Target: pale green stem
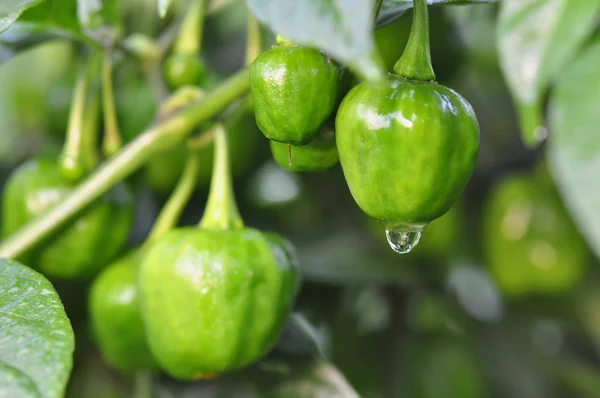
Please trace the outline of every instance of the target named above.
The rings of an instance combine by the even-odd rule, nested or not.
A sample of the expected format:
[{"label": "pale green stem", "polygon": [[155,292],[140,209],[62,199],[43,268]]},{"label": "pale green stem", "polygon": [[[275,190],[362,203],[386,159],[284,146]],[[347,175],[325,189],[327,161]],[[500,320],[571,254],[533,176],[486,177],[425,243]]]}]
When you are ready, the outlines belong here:
[{"label": "pale green stem", "polygon": [[237,229],[243,228],[243,222],[239,213],[233,192],[229,160],[228,145],[228,140],[226,131],[221,123],[217,123],[212,129],[215,135],[215,151],[211,184],[208,200],[204,214],[199,224],[200,228],[216,230]]},{"label": "pale green stem", "polygon": [[114,100],[112,73],[111,47],[105,47],[103,56],[102,79],[102,98],[103,104],[104,126],[103,152],[106,157],[111,157],[120,150],[122,143],[117,118]]},{"label": "pale green stem", "polygon": [[435,81],[435,75],[431,61],[429,34],[429,25],[428,10],[426,0],[413,0],[414,9],[413,14],[413,21],[410,34],[409,39],[403,54],[394,67],[394,72],[408,79],[422,81]]}]

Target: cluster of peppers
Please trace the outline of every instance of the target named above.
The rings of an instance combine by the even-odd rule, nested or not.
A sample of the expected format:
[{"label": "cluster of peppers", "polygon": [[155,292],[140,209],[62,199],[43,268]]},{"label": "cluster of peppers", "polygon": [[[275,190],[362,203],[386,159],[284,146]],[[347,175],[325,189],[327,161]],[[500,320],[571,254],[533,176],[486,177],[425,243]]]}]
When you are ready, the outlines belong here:
[{"label": "cluster of peppers", "polygon": [[476,164],[479,147],[479,126],[473,110],[467,101],[451,89],[436,83],[430,57],[427,6],[424,0],[415,0],[412,30],[404,52],[388,76],[378,81],[363,81],[346,93],[338,108],[339,98],[345,92],[339,67],[322,52],[280,40],[278,45],[260,55],[250,68],[251,90],[254,99],[257,126],[272,142],[271,147],[275,160],[284,167],[300,171],[322,170],[332,166],[339,160],[352,195],[363,211],[384,225],[390,246],[399,253],[409,252],[418,242],[423,228],[431,221],[443,215],[452,207],[470,179]]}]

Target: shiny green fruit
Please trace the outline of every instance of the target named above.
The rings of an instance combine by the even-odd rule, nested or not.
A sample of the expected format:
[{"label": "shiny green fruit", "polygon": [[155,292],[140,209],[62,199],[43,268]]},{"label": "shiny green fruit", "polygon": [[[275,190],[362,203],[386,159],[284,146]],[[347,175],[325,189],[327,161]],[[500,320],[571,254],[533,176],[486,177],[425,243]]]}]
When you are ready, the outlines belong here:
[{"label": "shiny green fruit", "polygon": [[250,68],[250,82],[258,126],[267,138],[280,142],[301,145],[310,142],[320,127],[330,116],[336,105],[340,81],[340,74],[338,66],[324,54],[311,48],[291,45],[284,45],[274,47],[260,54]]},{"label": "shiny green fruit", "polygon": [[272,141],[270,143],[271,150],[274,160],[282,167],[288,170],[302,172],[321,171],[329,169],[338,163],[339,159],[335,142],[334,130],[331,128],[323,128],[311,142],[302,146],[298,146]]},{"label": "shiny green fruit", "polygon": [[[131,193],[122,185],[118,185],[111,191],[100,198],[72,222],[27,254],[31,264],[48,276],[62,278],[69,278],[89,276],[95,273],[116,255],[122,247],[127,237],[132,223],[133,213],[133,199]],[[2,220],[2,230],[4,238],[9,235],[34,218],[40,215],[71,192],[72,186],[64,181],[60,174],[56,160],[41,158],[28,161],[15,170],[6,184],[3,195]]]},{"label": "shiny green fruit", "polygon": [[153,369],[156,365],[146,341],[145,330],[138,302],[138,295],[137,278],[140,261],[143,255],[143,250],[135,250],[110,265],[100,273],[92,285],[90,293],[89,306],[90,319],[95,339],[108,363],[116,369],[126,372],[130,372]]},{"label": "shiny green fruit", "polygon": [[505,296],[513,298],[539,294],[559,294],[568,292],[581,280],[588,263],[588,254],[585,242],[564,208],[554,187],[547,182],[525,174],[519,174],[505,179],[496,186],[489,200],[484,223],[484,246],[486,262],[494,279]]},{"label": "shiny green fruit", "polygon": [[451,89],[435,83],[410,81],[396,75],[391,75],[384,80],[375,82],[365,81],[353,88],[343,100],[336,117],[336,138],[339,156],[346,180],[354,199],[364,212],[383,223],[387,229],[421,228],[429,222],[441,216],[451,208],[465,187],[475,168],[479,146],[479,126],[473,110],[467,101]]},{"label": "shiny green fruit", "polygon": [[176,89],[188,85],[200,85],[205,75],[206,68],[201,58],[194,54],[171,54],[166,60],[164,66],[164,72],[165,78],[171,88]]},{"label": "shiny green fruit", "polygon": [[151,350],[161,368],[171,375],[181,379],[192,379],[211,376],[248,365],[264,356],[277,340],[295,298],[298,282],[296,258],[292,246],[279,236],[251,229],[233,230],[204,230],[193,228],[185,228],[172,231],[154,244],[142,262],[139,278],[142,311]]}]

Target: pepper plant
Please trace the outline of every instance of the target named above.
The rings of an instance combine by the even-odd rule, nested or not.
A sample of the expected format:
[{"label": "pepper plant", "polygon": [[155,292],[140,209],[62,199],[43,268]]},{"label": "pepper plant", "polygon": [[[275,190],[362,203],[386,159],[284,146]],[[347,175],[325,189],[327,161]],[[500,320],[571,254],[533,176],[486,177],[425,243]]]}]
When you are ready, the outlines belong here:
[{"label": "pepper plant", "polygon": [[596,397],[600,388],[596,290],[600,283],[594,269],[600,250],[598,105],[600,0],[371,0],[336,2],[306,0],[4,0],[0,8],[0,397],[211,396],[244,397],[482,397],[491,396]]}]

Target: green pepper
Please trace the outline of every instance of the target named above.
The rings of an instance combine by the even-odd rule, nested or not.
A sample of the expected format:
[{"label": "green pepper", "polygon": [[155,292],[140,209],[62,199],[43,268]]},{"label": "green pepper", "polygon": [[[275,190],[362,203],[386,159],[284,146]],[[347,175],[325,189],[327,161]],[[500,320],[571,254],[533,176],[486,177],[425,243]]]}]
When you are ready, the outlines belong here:
[{"label": "green pepper", "polygon": [[156,364],[147,345],[144,327],[137,302],[139,293],[136,285],[138,265],[143,254],[143,250],[134,250],[105,269],[93,283],[90,294],[90,316],[95,338],[100,346],[104,357],[114,368],[125,372],[129,372],[155,368]]},{"label": "green pepper", "polygon": [[[61,278],[71,278],[91,275],[95,273],[118,253],[127,238],[133,218],[133,197],[125,185],[119,185],[103,196],[66,227],[28,254],[36,268],[46,275]],[[3,194],[2,221],[2,233],[6,237],[34,218],[42,214],[49,208],[60,201],[72,191],[72,185],[64,180],[54,159],[41,158],[28,161],[15,170],[6,184]]]},{"label": "green pepper", "polygon": [[206,68],[203,60],[200,54],[207,1],[205,0],[197,0],[190,3],[186,11],[174,45],[173,51],[167,58],[164,64],[164,71],[165,79],[174,90],[186,85],[197,85],[201,84],[205,76]]},{"label": "green pepper", "polygon": [[132,372],[153,369],[157,366],[146,340],[146,333],[139,306],[139,290],[137,284],[139,265],[151,243],[173,228],[192,194],[197,179],[199,155],[196,151],[189,154],[185,169],[176,188],[161,211],[146,242],[142,247],[135,249],[103,270],[93,283],[90,291],[89,308],[90,319],[95,338],[106,361],[115,368],[125,372]]},{"label": "green pepper", "polygon": [[327,127],[322,129],[312,141],[306,145],[300,146],[295,146],[274,141],[270,142],[271,151],[274,159],[280,166],[288,170],[301,172],[322,171],[331,168],[339,162],[339,159],[335,142],[334,129]]},{"label": "green pepper", "polygon": [[340,84],[340,72],[338,66],[324,54],[311,48],[292,45],[278,45],[260,54],[253,63],[250,69],[251,90],[255,105],[256,119],[259,128],[267,138],[279,142],[300,145],[310,142],[321,126],[329,117],[335,108]]},{"label": "green pepper", "polygon": [[188,85],[197,85],[201,84],[206,72],[206,68],[200,56],[193,54],[172,54],[167,57],[164,66],[164,71],[165,77],[171,88],[176,89]]},{"label": "green pepper", "polygon": [[486,263],[501,292],[508,298],[518,298],[530,295],[559,294],[569,292],[581,280],[588,263],[588,252],[584,241],[562,204],[557,191],[549,182],[532,175],[518,174],[506,178],[496,186],[490,197],[484,222],[484,246]]},{"label": "green pepper", "polygon": [[427,23],[427,6],[419,0],[415,4],[415,20],[407,48],[395,67],[396,76],[392,74],[380,81],[365,81],[354,87],[343,100],[336,117],[336,141],[342,168],[352,195],[362,210],[385,225],[390,245],[398,253],[407,253],[417,244],[421,231],[427,223],[443,215],[453,206],[468,182],[475,168],[479,147],[479,126],[473,110],[467,101],[454,91],[434,82],[435,77],[430,62],[427,30],[422,25],[424,19]]},{"label": "green pepper", "polygon": [[288,314],[297,290],[297,267],[293,247],[284,239],[276,235],[244,227],[233,198],[227,154],[227,135],[221,125],[215,128],[216,138],[214,172],[207,206],[199,228],[190,227],[173,230],[155,242],[143,260],[139,272],[140,302],[150,348],[161,368],[174,377],[184,379],[207,377],[244,366],[263,357],[276,341]]}]

